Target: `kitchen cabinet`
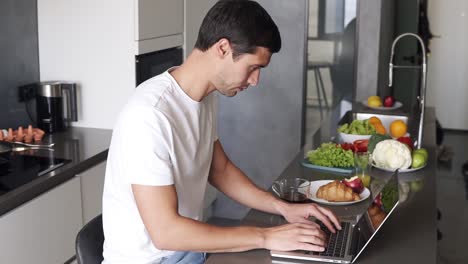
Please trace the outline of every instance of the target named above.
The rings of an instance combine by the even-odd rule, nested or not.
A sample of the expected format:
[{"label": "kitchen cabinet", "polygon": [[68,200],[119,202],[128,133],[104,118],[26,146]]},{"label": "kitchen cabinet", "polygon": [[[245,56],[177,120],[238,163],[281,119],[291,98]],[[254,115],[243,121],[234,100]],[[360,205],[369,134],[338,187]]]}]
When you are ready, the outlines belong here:
[{"label": "kitchen cabinet", "polygon": [[138,0],[136,3],[136,11],[135,36],[136,40],[141,40],[172,35],[183,34],[184,26],[184,0]]},{"label": "kitchen cabinet", "polygon": [[169,48],[183,45],[184,19],[184,0],[136,0],[135,5],[135,30],[136,52],[138,55]]},{"label": "kitchen cabinet", "polygon": [[75,255],[75,241],[76,235],[82,226],[81,199],[80,181],[79,178],[74,178],[66,182],[11,211],[0,217],[0,234],[1,262],[23,264],[36,263],[40,264],[63,263]]},{"label": "kitchen cabinet", "polygon": [[108,164],[104,161],[93,167],[77,175],[80,181],[81,185],[81,194],[82,212],[83,224],[87,223],[96,216],[102,213],[102,198],[104,183],[106,164]]}]

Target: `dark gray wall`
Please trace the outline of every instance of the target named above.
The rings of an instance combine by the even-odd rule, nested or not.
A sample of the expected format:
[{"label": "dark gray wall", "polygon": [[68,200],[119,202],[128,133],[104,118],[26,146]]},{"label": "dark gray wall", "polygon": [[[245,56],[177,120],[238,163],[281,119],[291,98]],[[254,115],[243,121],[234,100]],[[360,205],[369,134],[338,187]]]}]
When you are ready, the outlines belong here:
[{"label": "dark gray wall", "polygon": [[[394,71],[393,89],[396,98],[403,103],[403,109],[408,112],[412,111],[417,102],[417,98],[419,87],[420,69],[398,69]],[[419,11],[419,0],[397,0],[395,14],[399,18],[395,20],[395,36],[409,32],[417,34],[418,33]],[[421,65],[417,60],[418,56],[418,43],[416,39],[411,37],[405,37],[398,42],[395,48],[395,54],[394,63],[398,65]],[[411,62],[403,58],[414,58],[415,62]]]},{"label": "dark gray wall", "polygon": [[381,21],[382,0],[358,0],[358,24],[357,22],[358,33],[357,62],[356,81],[356,88],[355,99],[357,103],[367,99],[369,96],[377,94],[378,78],[379,53]]},{"label": "dark gray wall", "polygon": [[357,72],[356,95],[356,101],[359,102],[365,101],[370,95],[378,95],[385,96],[391,93],[388,87],[388,67],[391,48],[391,44],[395,36],[395,21],[399,19],[394,17],[397,13],[396,8],[396,2],[393,0],[359,0],[358,23],[358,49]]},{"label": "dark gray wall", "polygon": [[395,37],[395,26],[394,28],[395,20],[395,0],[383,0],[381,7],[381,22],[380,43],[379,60],[378,83],[378,90],[377,94],[379,94],[382,96],[390,95],[391,92],[388,86],[389,78],[388,79],[389,62],[391,50],[391,45]]},{"label": "dark gray wall", "polygon": [[[278,26],[282,37],[282,49],[278,54],[274,54],[270,64],[266,69],[262,69],[258,86],[252,87],[232,98],[220,97],[219,122],[218,127],[220,139],[228,156],[238,166],[258,185],[263,188],[268,188],[281,173],[300,149],[304,101],[305,49],[306,15],[307,15],[306,0],[259,0],[258,2],[268,11]],[[249,209],[234,202],[220,193],[214,207],[214,216],[233,218],[242,218]]]},{"label": "dark gray wall", "polygon": [[37,0],[1,0],[0,3],[0,105],[0,128],[16,127],[20,125],[25,125],[31,123],[25,111],[25,104],[17,102],[17,86],[28,83],[39,81],[38,39],[37,20]]}]

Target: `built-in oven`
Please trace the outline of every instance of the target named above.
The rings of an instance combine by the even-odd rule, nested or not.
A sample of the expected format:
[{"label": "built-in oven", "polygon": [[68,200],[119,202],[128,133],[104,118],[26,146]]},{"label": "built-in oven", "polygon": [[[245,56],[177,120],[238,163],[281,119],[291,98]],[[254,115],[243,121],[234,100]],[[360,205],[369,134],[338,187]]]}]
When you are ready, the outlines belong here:
[{"label": "built-in oven", "polygon": [[181,65],[183,60],[183,52],[181,47],[174,47],[176,48],[171,48],[144,54],[138,55],[136,57],[136,84],[137,86],[146,80],[162,73],[171,67]]}]

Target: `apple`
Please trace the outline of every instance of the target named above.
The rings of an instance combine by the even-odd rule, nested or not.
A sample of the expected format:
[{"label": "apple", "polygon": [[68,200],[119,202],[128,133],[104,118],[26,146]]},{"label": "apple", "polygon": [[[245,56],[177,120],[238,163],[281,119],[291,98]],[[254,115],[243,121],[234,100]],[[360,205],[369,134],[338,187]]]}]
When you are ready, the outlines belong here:
[{"label": "apple", "polygon": [[363,182],[362,181],[359,177],[355,176],[349,179],[345,179],[341,181],[347,186],[353,189],[353,192],[358,193],[358,194],[362,192],[364,188]]},{"label": "apple", "polygon": [[393,106],[395,102],[395,98],[392,96],[386,96],[384,99],[383,103],[384,107],[391,107]]},{"label": "apple", "polygon": [[417,153],[418,153],[422,154],[425,158],[427,161],[428,157],[428,151],[426,149],[422,148],[418,149],[417,149],[412,152]]},{"label": "apple", "polygon": [[423,167],[426,163],[426,159],[424,155],[424,154],[417,152],[413,152],[412,157],[412,162],[411,167],[414,168],[418,168]]}]

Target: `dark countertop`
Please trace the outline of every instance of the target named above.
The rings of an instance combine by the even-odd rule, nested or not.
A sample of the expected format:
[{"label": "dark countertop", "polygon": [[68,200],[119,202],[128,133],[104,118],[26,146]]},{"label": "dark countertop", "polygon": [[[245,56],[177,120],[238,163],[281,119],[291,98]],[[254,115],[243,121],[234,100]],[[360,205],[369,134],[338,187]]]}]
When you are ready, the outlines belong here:
[{"label": "dark countertop", "polygon": [[[433,108],[427,108],[424,126],[424,136],[422,146],[428,150],[429,154],[428,164],[424,169],[410,173],[399,173],[400,193],[402,185],[410,186],[416,182],[420,189],[410,188],[406,201],[401,201],[396,210],[385,223],[357,260],[358,263],[436,263],[437,245],[437,237],[436,232],[437,228],[436,185],[436,155],[435,112]],[[273,263],[277,260],[283,263],[318,263],[316,262],[303,262],[296,260],[272,259],[268,250],[253,250],[248,252],[236,253],[229,253],[211,254],[206,264],[220,263],[224,264],[239,263]],[[320,172],[300,166],[299,161],[303,158],[306,151],[310,150],[311,146],[305,146],[303,150],[297,155],[278,179],[285,178],[299,177],[311,180],[340,178],[342,175]],[[240,223],[244,225],[265,226],[277,225],[284,222],[284,218],[274,215],[265,213],[252,209]],[[362,202],[361,205],[330,207],[341,217],[351,216],[355,213],[362,213],[366,206]],[[321,129],[314,136],[314,145],[330,140],[330,124],[324,124]],[[391,176],[388,172],[384,172],[373,168],[370,173],[374,180]],[[216,224],[223,225],[222,221]]]},{"label": "dark countertop", "polygon": [[66,131],[46,135],[43,139],[43,143],[55,143],[54,151],[41,150],[35,151],[33,155],[60,158],[71,160],[72,161],[42,176],[36,178],[36,179],[9,192],[0,196],[0,216],[33,199],[43,193],[69,180],[78,174],[106,160],[112,132],[112,130],[75,127],[71,127]]}]

